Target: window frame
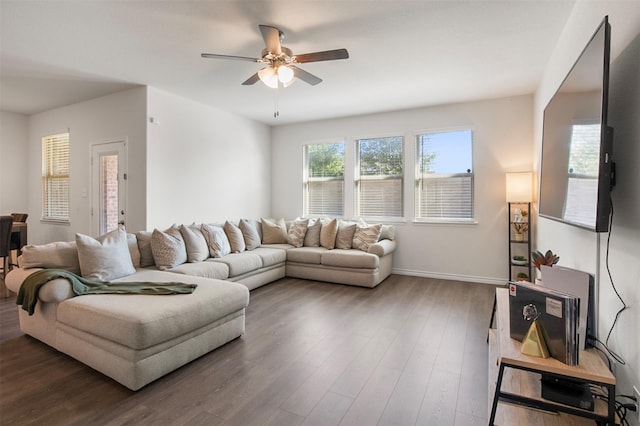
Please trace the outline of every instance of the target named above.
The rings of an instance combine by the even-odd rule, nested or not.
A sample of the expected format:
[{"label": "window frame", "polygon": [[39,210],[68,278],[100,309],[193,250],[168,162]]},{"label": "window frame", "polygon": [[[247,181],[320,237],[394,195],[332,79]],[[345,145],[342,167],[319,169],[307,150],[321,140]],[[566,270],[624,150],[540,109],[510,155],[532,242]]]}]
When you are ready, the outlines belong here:
[{"label": "window frame", "polygon": [[[41,222],[68,224],[70,223],[70,179],[71,175],[70,168],[71,163],[70,158],[70,133],[69,130],[44,136],[41,138],[41,159],[42,163],[41,188]],[[56,183],[66,181],[66,191],[56,187]],[[53,153],[56,149],[65,151],[62,155]]]},{"label": "window frame", "polygon": [[[475,154],[474,131],[473,127],[469,126],[463,127],[443,128],[423,130],[414,132],[414,152],[415,156],[414,173],[414,222],[428,224],[459,225],[475,225],[478,223],[476,218],[475,189]],[[470,188],[471,188],[470,201],[471,217],[453,217],[442,218],[422,216],[421,207],[421,203],[420,184],[423,179],[421,171],[420,140],[421,136],[433,134],[437,134],[461,132],[470,132],[471,168],[469,173],[441,173],[439,177],[448,178],[453,178],[471,175],[471,179]]]},{"label": "window frame", "polygon": [[[405,208],[406,199],[405,194],[406,170],[406,138],[404,132],[398,132],[394,134],[382,134],[374,136],[367,136],[355,138],[353,142],[355,158],[354,163],[353,188],[353,209],[354,217],[359,218],[387,223],[402,222],[406,221]],[[360,174],[361,170],[361,158],[360,145],[361,141],[381,140],[391,138],[400,138],[402,174],[398,175],[363,176]],[[362,181],[381,179],[379,180],[396,179],[399,177],[400,181],[400,201],[399,205],[401,216],[373,216],[363,215],[361,210],[360,201],[361,196],[360,187]]]},{"label": "window frame", "polygon": [[[343,139],[332,140],[304,143],[303,147],[303,196],[302,217],[314,217],[318,216],[329,217],[344,217],[345,213],[345,194],[346,156],[347,142]],[[319,145],[342,145],[342,156],[343,168],[342,177],[309,177],[309,164],[310,158],[309,151],[309,147]],[[342,181],[342,195],[340,203],[342,212],[338,214],[322,212],[322,213],[309,211],[310,202],[309,197],[309,182],[327,182],[330,181]]]}]

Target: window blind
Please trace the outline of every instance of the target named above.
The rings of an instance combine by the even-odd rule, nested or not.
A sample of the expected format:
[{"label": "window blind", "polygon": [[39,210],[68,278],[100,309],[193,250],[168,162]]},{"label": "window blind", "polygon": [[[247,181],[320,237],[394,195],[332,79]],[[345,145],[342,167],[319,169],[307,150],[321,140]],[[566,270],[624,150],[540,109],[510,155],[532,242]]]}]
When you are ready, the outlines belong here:
[{"label": "window blind", "polygon": [[61,134],[53,135],[42,138],[42,219],[54,221],[69,221],[69,183],[70,179],[69,168],[69,133],[63,133]]}]

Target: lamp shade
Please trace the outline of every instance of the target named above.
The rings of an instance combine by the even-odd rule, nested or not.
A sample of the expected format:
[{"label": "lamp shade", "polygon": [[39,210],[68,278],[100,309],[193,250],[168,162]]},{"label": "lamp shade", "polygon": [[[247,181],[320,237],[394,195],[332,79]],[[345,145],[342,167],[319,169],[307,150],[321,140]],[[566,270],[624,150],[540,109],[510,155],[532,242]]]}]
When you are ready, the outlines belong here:
[{"label": "lamp shade", "polygon": [[511,203],[520,202],[532,202],[532,172],[515,172],[506,174],[506,201]]}]

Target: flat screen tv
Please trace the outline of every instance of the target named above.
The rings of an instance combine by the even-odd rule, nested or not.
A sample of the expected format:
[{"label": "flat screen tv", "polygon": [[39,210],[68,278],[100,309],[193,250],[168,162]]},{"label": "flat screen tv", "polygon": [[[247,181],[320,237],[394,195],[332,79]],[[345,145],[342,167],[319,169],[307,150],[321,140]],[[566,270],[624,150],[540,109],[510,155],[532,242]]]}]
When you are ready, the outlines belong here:
[{"label": "flat screen tv", "polygon": [[612,162],[613,132],[607,121],[610,50],[610,26],[606,16],[544,110],[540,178],[539,211],[540,216],[598,232],[607,232],[610,212],[610,192],[614,182],[615,169]]}]

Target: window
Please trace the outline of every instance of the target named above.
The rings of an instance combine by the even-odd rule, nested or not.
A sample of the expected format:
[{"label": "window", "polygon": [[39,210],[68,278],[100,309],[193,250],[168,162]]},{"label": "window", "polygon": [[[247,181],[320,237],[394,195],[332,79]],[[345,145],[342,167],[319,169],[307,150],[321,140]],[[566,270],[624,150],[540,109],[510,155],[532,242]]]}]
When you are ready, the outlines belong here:
[{"label": "window", "polygon": [[69,222],[69,183],[70,179],[69,168],[69,133],[63,133],[42,138],[42,219],[48,221]]},{"label": "window", "polygon": [[304,215],[313,215],[344,216],[344,142],[338,143],[312,144],[305,146],[304,156],[305,160],[304,183]]},{"label": "window", "polygon": [[473,218],[472,134],[470,130],[423,134],[417,136],[416,193],[416,217],[420,220],[449,221],[465,221]]},{"label": "window", "polygon": [[357,162],[355,181],[355,211],[357,216],[381,218],[403,218],[403,138],[400,136],[358,140],[356,144]]}]

